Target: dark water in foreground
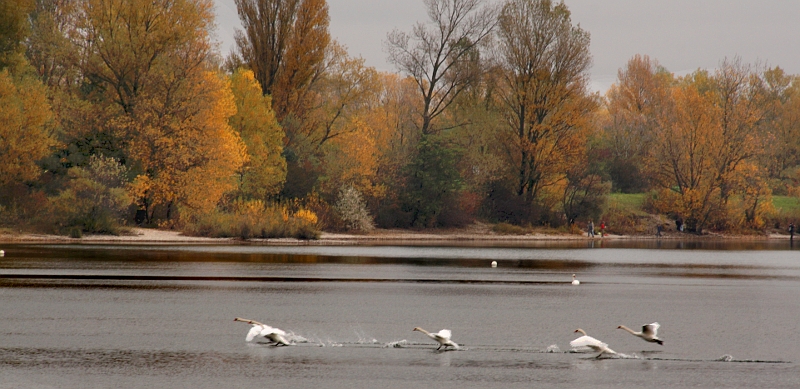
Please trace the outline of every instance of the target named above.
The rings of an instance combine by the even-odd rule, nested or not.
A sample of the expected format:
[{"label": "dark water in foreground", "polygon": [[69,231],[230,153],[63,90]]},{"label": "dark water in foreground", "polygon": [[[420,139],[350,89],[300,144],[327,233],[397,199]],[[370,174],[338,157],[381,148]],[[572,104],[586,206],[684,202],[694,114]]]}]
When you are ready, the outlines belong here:
[{"label": "dark water in foreground", "polygon": [[[6,256],[0,259],[0,388],[99,388],[122,387],[185,388],[253,387],[398,388],[506,388],[553,387],[642,388],[647,387],[800,388],[800,252],[785,246],[753,250],[726,250],[722,247],[683,249],[602,248],[352,247],[5,245]],[[250,326],[231,320],[237,316],[262,321],[307,339],[290,348],[248,344],[243,340]],[[569,343],[578,327],[606,343],[622,357],[597,360],[593,354],[571,353]],[[448,327],[462,350],[438,352],[432,340],[412,330],[416,325],[433,332]],[[615,328],[622,323],[632,328],[657,320],[664,346],[648,343]],[[570,286],[572,272],[583,282],[580,286]]]}]

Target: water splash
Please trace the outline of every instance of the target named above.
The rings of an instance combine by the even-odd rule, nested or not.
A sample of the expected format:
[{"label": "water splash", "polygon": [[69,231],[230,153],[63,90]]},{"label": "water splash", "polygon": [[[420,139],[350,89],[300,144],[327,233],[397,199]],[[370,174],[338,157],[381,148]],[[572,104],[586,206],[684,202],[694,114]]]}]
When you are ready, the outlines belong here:
[{"label": "water splash", "polygon": [[341,343],[336,342],[328,340],[329,341],[319,341],[316,343],[318,347],[343,347],[343,344]]},{"label": "water splash", "polygon": [[296,334],[292,332],[288,332],[286,336],[287,340],[291,343],[309,343],[308,339],[302,336]]},{"label": "water splash", "polygon": [[724,354],[726,355],[722,355],[720,358],[716,359],[716,361],[729,362],[735,361],[733,356],[729,354]]},{"label": "water splash", "polygon": [[548,346],[545,351],[547,353],[561,353],[561,351],[559,347],[555,344]]},{"label": "water splash", "polygon": [[357,342],[355,343],[360,344],[378,344],[379,342],[374,338],[359,338]]},{"label": "water splash", "polygon": [[407,346],[409,342],[405,339],[397,341],[391,342],[384,344],[383,348],[402,348]]},{"label": "water splash", "polygon": [[358,339],[356,343],[359,344],[376,344],[380,343],[376,339],[369,336],[362,330],[358,329],[359,330],[354,330]]}]

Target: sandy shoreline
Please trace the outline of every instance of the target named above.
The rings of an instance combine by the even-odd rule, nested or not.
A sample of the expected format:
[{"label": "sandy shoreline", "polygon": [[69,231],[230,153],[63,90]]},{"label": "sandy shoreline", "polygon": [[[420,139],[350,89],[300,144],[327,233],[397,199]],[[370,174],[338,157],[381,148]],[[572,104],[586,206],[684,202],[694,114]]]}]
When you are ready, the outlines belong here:
[{"label": "sandy shoreline", "polygon": [[192,244],[232,244],[253,243],[273,245],[352,245],[390,243],[394,244],[413,243],[455,242],[516,243],[547,241],[634,240],[653,240],[657,239],[690,241],[705,240],[727,240],[731,239],[752,241],[789,239],[788,235],[769,234],[765,235],[705,235],[701,236],[681,233],[666,233],[660,238],[653,235],[607,235],[603,237],[590,238],[583,234],[548,234],[536,233],[524,235],[505,235],[494,233],[484,226],[473,226],[458,230],[414,231],[404,230],[376,230],[367,234],[330,233],[324,231],[318,240],[301,240],[292,238],[243,240],[238,238],[213,238],[186,236],[178,231],[143,228],[131,228],[126,235],[86,235],[81,238],[71,238],[66,236],[31,234],[0,234],[0,243],[76,243],[129,244],[133,243]]}]

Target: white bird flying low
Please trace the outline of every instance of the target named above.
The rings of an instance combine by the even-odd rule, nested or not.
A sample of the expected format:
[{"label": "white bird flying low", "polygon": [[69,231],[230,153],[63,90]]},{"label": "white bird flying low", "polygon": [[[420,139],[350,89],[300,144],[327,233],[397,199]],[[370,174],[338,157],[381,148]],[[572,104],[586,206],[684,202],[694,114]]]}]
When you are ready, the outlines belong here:
[{"label": "white bird flying low", "polygon": [[574,274],[572,274],[572,285],[580,285],[580,281],[576,279],[576,275]]},{"label": "white bird flying low", "polygon": [[647,324],[642,326],[642,331],[638,332],[634,331],[627,327],[623,325],[617,327],[618,329],[622,329],[630,333],[635,336],[639,337],[646,341],[663,345],[663,341],[657,337],[657,332],[661,325],[657,322],[653,322],[655,323]]},{"label": "white bird flying low", "polygon": [[607,344],[592,337],[587,335],[585,331],[579,328],[574,331],[584,335],[570,342],[570,346],[574,348],[589,348],[595,351],[599,352],[596,358],[600,358],[604,354],[616,354],[616,352],[609,348]]},{"label": "white bird flying low", "polygon": [[437,333],[431,333],[419,327],[415,327],[412,331],[417,331],[421,332],[425,334],[432,339],[438,342],[440,345],[437,349],[438,351],[442,347],[454,347],[455,349],[459,349],[458,344],[454,342],[450,339],[452,335],[450,330],[446,329],[443,329]]},{"label": "white bird flying low", "polygon": [[240,321],[253,325],[246,337],[246,341],[250,342],[257,338],[262,337],[269,340],[268,344],[273,344],[276,346],[287,346],[292,344],[284,338],[287,334],[284,331],[253,320],[245,319],[237,317],[233,321]]}]

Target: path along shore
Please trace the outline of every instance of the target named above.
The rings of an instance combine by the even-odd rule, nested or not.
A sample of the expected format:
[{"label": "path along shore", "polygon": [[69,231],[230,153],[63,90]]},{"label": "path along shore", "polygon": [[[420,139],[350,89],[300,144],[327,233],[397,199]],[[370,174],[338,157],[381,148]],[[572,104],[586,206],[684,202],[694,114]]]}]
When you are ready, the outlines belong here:
[{"label": "path along shore", "polygon": [[789,235],[777,234],[751,235],[728,235],[712,234],[699,236],[685,233],[669,232],[660,237],[653,235],[616,235],[610,234],[603,237],[596,235],[593,239],[584,234],[554,234],[536,233],[521,235],[507,235],[494,233],[487,226],[475,225],[463,229],[415,231],[411,230],[377,230],[364,234],[331,233],[323,232],[318,240],[301,240],[292,238],[243,240],[238,238],[213,238],[186,236],[178,231],[144,228],[130,228],[125,235],[85,235],[81,238],[71,238],[66,236],[31,234],[0,234],[0,243],[90,243],[113,244],[143,243],[166,244],[224,244],[255,243],[275,245],[348,245],[371,244],[407,244],[471,242],[489,244],[495,242],[499,244],[508,244],[543,241],[589,241],[626,239],[631,240],[653,240],[657,239],[694,241],[699,240],[749,240],[753,241],[777,239],[789,239]]}]

